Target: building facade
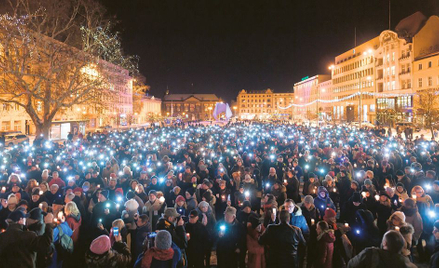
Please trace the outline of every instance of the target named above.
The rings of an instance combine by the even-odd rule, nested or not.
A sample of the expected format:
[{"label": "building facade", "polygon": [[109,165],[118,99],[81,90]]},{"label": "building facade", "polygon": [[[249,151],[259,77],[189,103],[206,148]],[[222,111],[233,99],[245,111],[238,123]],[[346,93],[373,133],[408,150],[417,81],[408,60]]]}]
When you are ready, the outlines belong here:
[{"label": "building facade", "polygon": [[[294,93],[295,95],[294,104],[299,105],[291,108],[294,110],[294,120],[301,121],[313,120],[322,119],[322,113],[323,109],[327,106],[322,102],[317,101],[318,99],[327,98],[331,89],[330,82],[328,83],[331,79],[331,75],[317,75],[310,77],[305,77],[299,82],[294,84]],[[310,105],[299,106],[303,104],[308,104]]]},{"label": "building facade", "polygon": [[251,120],[256,119],[260,120],[277,119],[283,119],[281,120],[291,119],[293,115],[293,109],[283,109],[291,104],[294,99],[294,93],[289,92],[287,93],[276,93],[269,88],[265,90],[260,90],[248,91],[244,89],[239,92],[236,103],[238,118],[245,120]]},{"label": "building facade", "polygon": [[212,114],[214,109],[217,102],[222,102],[221,98],[220,98],[214,94],[167,94],[163,97],[162,104],[162,115],[168,117],[177,117],[184,118],[190,120],[212,120],[213,118]]},{"label": "building facade", "polygon": [[141,108],[139,113],[135,115],[135,123],[137,124],[141,124],[153,121],[158,118],[160,118],[162,114],[161,111],[161,106],[162,102],[161,99],[153,97],[145,96],[140,101]]}]

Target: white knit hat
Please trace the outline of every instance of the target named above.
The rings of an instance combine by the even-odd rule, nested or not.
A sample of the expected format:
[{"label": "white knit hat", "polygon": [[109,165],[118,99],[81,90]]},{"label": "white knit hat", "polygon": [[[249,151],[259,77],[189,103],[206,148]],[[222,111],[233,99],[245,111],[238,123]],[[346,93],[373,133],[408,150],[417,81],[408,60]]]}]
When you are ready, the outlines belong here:
[{"label": "white knit hat", "polygon": [[133,199],[129,199],[131,200],[128,200],[125,204],[126,209],[129,211],[134,211],[138,209],[139,205],[137,201]]},{"label": "white knit hat", "polygon": [[10,194],[8,197],[8,204],[17,204],[18,202],[17,198],[15,194]]},{"label": "white knit hat", "polygon": [[397,212],[394,212],[392,216],[396,216],[397,217],[403,222],[405,222],[405,220],[406,218],[404,213],[400,211],[395,211]]}]

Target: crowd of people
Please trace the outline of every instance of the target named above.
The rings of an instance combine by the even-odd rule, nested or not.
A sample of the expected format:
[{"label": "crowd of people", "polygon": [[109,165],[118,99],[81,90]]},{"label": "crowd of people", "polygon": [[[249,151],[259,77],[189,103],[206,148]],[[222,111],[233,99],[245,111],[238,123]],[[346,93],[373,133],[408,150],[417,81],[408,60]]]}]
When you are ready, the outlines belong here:
[{"label": "crowd of people", "polygon": [[90,133],[73,137],[62,143],[57,143],[39,136],[32,143],[0,148],[0,267],[210,267],[213,259],[219,268],[314,267],[416,267],[414,263],[425,263],[432,267],[439,267],[439,182],[436,172],[439,167],[439,145],[434,139],[427,140],[422,136],[408,137],[397,134],[393,136],[383,128],[332,126],[315,127],[286,123],[235,122],[222,126],[191,123]]}]

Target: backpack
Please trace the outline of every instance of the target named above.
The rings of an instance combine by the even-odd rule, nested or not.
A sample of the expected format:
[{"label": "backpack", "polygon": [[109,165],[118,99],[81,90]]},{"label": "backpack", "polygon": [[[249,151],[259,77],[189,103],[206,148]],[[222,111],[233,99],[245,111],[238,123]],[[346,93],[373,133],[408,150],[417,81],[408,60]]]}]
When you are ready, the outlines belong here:
[{"label": "backpack", "polygon": [[57,250],[58,259],[65,259],[66,256],[72,254],[73,252],[73,241],[71,237],[63,233],[61,226],[57,226],[59,233],[58,241],[55,244],[56,252]]}]

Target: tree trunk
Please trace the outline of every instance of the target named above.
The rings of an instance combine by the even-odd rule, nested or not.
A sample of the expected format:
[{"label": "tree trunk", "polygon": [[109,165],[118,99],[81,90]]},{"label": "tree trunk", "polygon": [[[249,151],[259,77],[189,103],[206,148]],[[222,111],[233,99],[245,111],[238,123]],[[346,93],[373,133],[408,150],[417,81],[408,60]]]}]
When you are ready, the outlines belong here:
[{"label": "tree trunk", "polygon": [[434,129],[431,125],[430,129],[433,140],[435,138],[434,135]]},{"label": "tree trunk", "polygon": [[49,139],[49,133],[52,121],[49,122],[45,122],[41,124],[35,124],[36,128],[36,136],[38,136],[42,134],[45,139]]}]

